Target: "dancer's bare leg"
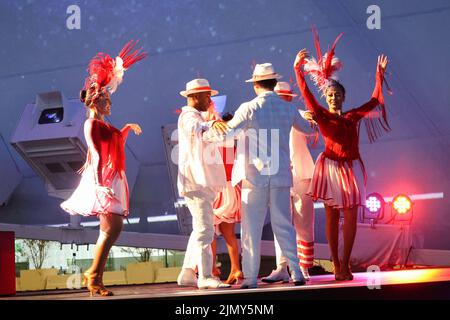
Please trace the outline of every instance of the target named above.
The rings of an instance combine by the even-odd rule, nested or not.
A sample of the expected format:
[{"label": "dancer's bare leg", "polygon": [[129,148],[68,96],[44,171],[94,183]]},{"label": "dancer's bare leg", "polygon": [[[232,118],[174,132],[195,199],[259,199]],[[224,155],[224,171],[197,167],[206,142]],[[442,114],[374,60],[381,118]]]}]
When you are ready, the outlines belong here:
[{"label": "dancer's bare leg", "polygon": [[326,235],[332,257],[335,273],[336,274],[340,273],[341,265],[340,265],[338,249],[339,233],[339,224],[340,214],[339,209],[335,209],[329,206],[325,205],[326,217]]},{"label": "dancer's bare leg", "polygon": [[219,226],[220,230],[223,235],[225,239],[230,259],[231,268],[229,276],[226,282],[230,284],[238,281],[238,279],[242,277],[242,274],[239,262],[239,255],[238,242],[235,233],[235,223],[221,223]]},{"label": "dancer's bare leg", "polygon": [[100,217],[100,230],[98,239],[95,247],[94,254],[93,262],[90,268],[86,271],[86,275],[87,274],[94,284],[102,284],[102,279],[104,270],[109,253],[111,248],[119,236],[121,231],[123,227],[123,217],[119,215],[113,214],[109,214],[103,215],[103,213]]},{"label": "dancer's bare leg", "polygon": [[341,271],[346,274],[351,274],[349,267],[350,258],[355,238],[357,229],[357,213],[358,207],[353,207],[355,208],[344,209],[344,226],[343,230],[344,248],[342,263],[341,267]]},{"label": "dancer's bare leg", "polygon": [[220,276],[221,271],[217,268],[216,264],[217,250],[217,241],[215,236],[212,243],[211,242],[212,260],[212,275],[217,277]]}]

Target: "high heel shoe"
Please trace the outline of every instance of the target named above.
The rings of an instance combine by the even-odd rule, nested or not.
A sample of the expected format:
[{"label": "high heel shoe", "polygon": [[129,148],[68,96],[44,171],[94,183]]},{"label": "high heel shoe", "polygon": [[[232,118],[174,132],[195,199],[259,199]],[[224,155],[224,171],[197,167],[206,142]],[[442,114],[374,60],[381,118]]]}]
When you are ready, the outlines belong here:
[{"label": "high heel shoe", "polygon": [[243,275],[241,271],[237,271],[230,274],[228,278],[225,282],[227,284],[239,284],[239,280],[241,280],[243,279]]},{"label": "high heel shoe", "polygon": [[86,272],[85,271],[84,276],[83,284],[86,285],[91,297],[92,297],[96,294],[98,294],[101,296],[112,296],[113,294],[114,293],[106,289],[101,280],[99,280],[97,275]]},{"label": "high heel shoe", "polygon": [[99,285],[99,294],[102,296],[113,296],[114,294],[113,292],[109,290],[104,286],[103,282],[100,282]]},{"label": "high heel shoe", "polygon": [[333,272],[335,276],[335,280],[338,281],[344,281],[345,279],[343,273],[341,273],[341,269],[340,266],[338,266],[334,265],[333,268]]},{"label": "high heel shoe", "polygon": [[335,280],[338,281],[345,281],[346,279],[344,274],[340,273],[336,273],[335,276]]},{"label": "high heel shoe", "polygon": [[347,280],[350,281],[354,279],[352,278],[354,278],[352,273],[351,270],[350,266],[348,267],[347,268],[347,269],[342,272],[342,274],[343,280]]},{"label": "high heel shoe", "polygon": [[350,272],[349,272],[345,274],[344,277],[345,280],[350,281],[354,279],[352,278],[354,278],[352,273]]},{"label": "high heel shoe", "polygon": [[354,278],[351,272],[350,267],[348,267],[347,270],[342,270],[342,267],[341,269],[337,274],[336,272],[335,277],[336,281],[350,281]]}]

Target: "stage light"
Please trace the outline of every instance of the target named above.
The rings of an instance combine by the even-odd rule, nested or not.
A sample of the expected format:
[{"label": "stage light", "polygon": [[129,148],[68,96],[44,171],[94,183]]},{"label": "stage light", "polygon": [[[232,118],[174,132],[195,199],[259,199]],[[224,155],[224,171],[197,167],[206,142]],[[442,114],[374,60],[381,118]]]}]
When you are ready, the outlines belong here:
[{"label": "stage light", "polygon": [[393,203],[393,207],[397,212],[399,214],[405,214],[412,209],[412,202],[408,196],[404,195],[398,195],[394,198]]},{"label": "stage light", "polygon": [[375,223],[375,222],[383,219],[384,217],[384,212],[385,202],[383,198],[380,194],[376,193],[371,193],[366,197],[366,201],[365,206],[363,213],[363,223],[369,220],[371,224]]},{"label": "stage light", "polygon": [[47,109],[43,110],[40,116],[38,123],[41,124],[45,124],[58,123],[62,121],[64,117],[64,108],[60,107],[61,108],[55,108]]},{"label": "stage light", "polygon": [[379,213],[382,208],[383,203],[384,205],[384,201],[383,199],[380,195],[376,193],[373,193],[368,196],[367,195],[366,203],[366,207],[370,212],[375,213]]},{"label": "stage light", "polygon": [[391,211],[392,217],[394,222],[406,222],[410,223],[412,221],[413,215],[413,206],[414,204],[410,198],[410,197],[404,194],[399,194],[393,198],[392,203]]}]

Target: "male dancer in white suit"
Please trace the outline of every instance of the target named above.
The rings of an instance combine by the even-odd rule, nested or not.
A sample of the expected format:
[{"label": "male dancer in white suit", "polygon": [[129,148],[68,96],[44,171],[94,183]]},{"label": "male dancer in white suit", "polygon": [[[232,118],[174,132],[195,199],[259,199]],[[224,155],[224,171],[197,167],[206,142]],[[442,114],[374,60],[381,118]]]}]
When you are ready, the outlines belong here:
[{"label": "male dancer in white suit", "polygon": [[[297,255],[299,259],[301,271],[307,281],[310,279],[309,270],[313,265],[314,257],[314,208],[312,198],[306,194],[309,188],[314,168],[314,163],[311,154],[308,149],[306,136],[295,128],[292,128],[290,135],[290,154],[293,178],[293,186],[291,189],[293,222],[296,231],[297,243]],[[289,274],[287,270],[287,260],[282,253],[275,235],[274,239],[276,255],[276,260],[277,268],[268,276],[261,279],[264,283],[289,282]],[[288,82],[278,82],[274,90],[282,100],[289,102],[297,95],[293,92]],[[312,113],[304,112],[303,116],[313,122]]]},{"label": "male dancer in white suit", "polygon": [[[205,122],[200,112],[207,111],[211,103],[211,95],[216,95],[218,91],[212,90],[207,79],[194,79],[186,84],[186,90],[179,93],[187,99],[187,106],[183,107],[178,122],[179,159],[178,166],[178,178],[177,185],[180,196],[184,197],[191,214],[193,230],[190,236],[182,269],[177,280],[179,286],[196,286],[201,289],[227,287],[231,285],[221,283],[218,279],[212,276],[212,258],[211,245],[214,236],[213,203],[217,192],[226,186],[226,176],[220,153],[215,146],[207,143],[214,140],[218,133],[224,133],[227,127],[224,122],[220,120]],[[198,265],[198,280],[193,268]],[[216,159],[210,155],[215,153]]]},{"label": "male dancer in white suit", "polygon": [[[242,206],[241,225],[242,263],[245,280],[240,288],[257,288],[257,280],[260,264],[260,244],[265,217],[269,207],[270,211],[272,228],[279,242],[281,248],[289,263],[292,278],[295,285],[303,285],[305,280],[299,267],[296,251],[296,239],[294,227],[291,222],[290,205],[290,188],[292,184],[292,173],[290,167],[289,142],[289,136],[292,125],[302,132],[310,133],[311,129],[307,121],[303,119],[295,106],[282,100],[273,90],[280,76],[274,70],[272,64],[266,63],[256,65],[252,79],[246,81],[253,83],[253,87],[257,97],[250,101],[242,104],[235,113],[234,118],[227,123],[231,129],[244,129],[245,139],[249,143],[242,148],[242,138],[238,143],[237,155],[231,179],[234,184],[242,180]],[[245,149],[245,155],[241,152]]]}]

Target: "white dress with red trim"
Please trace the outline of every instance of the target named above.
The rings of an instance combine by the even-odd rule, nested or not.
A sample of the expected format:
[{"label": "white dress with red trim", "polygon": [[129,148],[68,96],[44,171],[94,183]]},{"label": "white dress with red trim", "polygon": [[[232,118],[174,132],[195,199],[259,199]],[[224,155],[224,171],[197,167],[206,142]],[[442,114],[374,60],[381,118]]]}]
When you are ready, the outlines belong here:
[{"label": "white dress with red trim", "polygon": [[[89,148],[86,162],[84,166],[80,171],[82,172],[82,177],[79,184],[69,199],[60,204],[61,208],[73,215],[93,216],[101,214],[109,214],[111,213],[126,216],[129,214],[129,193],[127,181],[125,173],[125,159],[124,146],[125,140],[128,130],[123,132],[104,122],[96,119],[93,123],[92,134],[95,148],[100,156],[99,165],[94,165],[92,158],[92,152]],[[97,190],[98,172],[101,176],[101,185],[112,189],[114,195],[111,199],[103,192]]]}]

